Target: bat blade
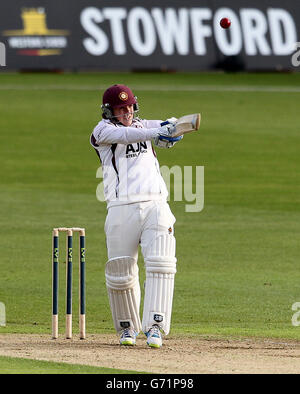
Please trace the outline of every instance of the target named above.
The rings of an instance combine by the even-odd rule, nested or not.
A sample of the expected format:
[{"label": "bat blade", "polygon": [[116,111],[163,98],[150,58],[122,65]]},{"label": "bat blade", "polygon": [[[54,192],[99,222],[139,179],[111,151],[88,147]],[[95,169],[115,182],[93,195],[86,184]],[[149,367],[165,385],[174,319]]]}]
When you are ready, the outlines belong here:
[{"label": "bat blade", "polygon": [[175,126],[176,130],[172,135],[174,137],[180,136],[187,133],[198,130],[200,126],[201,119],[201,115],[202,114],[199,113],[195,114],[191,114],[180,117],[177,121]]}]

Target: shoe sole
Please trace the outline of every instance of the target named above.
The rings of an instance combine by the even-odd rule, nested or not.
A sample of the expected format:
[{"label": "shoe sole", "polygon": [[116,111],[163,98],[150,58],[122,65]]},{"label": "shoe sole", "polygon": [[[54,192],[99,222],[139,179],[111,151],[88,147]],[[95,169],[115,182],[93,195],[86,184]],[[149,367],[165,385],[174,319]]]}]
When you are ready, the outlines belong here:
[{"label": "shoe sole", "polygon": [[134,346],[136,344],[130,341],[123,341],[125,342],[120,342],[120,345],[130,346]]},{"label": "shoe sole", "polygon": [[154,344],[151,344],[147,343],[148,346],[151,347],[155,348],[159,348],[163,345]]}]

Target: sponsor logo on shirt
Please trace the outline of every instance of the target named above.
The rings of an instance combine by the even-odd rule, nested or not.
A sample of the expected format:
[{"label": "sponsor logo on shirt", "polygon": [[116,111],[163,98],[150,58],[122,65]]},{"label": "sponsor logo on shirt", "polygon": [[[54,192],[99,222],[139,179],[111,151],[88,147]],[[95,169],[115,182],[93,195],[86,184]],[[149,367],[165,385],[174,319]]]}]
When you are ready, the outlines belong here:
[{"label": "sponsor logo on shirt", "polygon": [[142,153],[147,153],[147,148],[148,148],[146,140],[145,142],[139,142],[131,144],[128,144],[126,147],[126,158],[130,158],[137,157]]}]

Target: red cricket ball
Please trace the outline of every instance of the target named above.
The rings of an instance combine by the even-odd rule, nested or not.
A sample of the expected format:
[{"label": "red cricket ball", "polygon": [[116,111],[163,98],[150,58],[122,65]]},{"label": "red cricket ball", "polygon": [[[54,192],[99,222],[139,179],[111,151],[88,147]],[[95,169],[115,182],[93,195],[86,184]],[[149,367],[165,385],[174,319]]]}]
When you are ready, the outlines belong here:
[{"label": "red cricket ball", "polygon": [[226,18],[222,18],[220,22],[220,24],[222,28],[227,29],[230,27],[231,23],[230,19]]}]

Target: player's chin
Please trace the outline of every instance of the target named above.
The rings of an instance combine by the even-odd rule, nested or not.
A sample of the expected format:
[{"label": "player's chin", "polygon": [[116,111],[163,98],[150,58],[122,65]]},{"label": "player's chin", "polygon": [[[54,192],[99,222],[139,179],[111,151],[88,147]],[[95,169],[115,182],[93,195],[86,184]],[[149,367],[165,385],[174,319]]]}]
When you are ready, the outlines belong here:
[{"label": "player's chin", "polygon": [[133,118],[129,119],[123,119],[122,122],[123,125],[128,127],[131,126],[133,119]]}]

